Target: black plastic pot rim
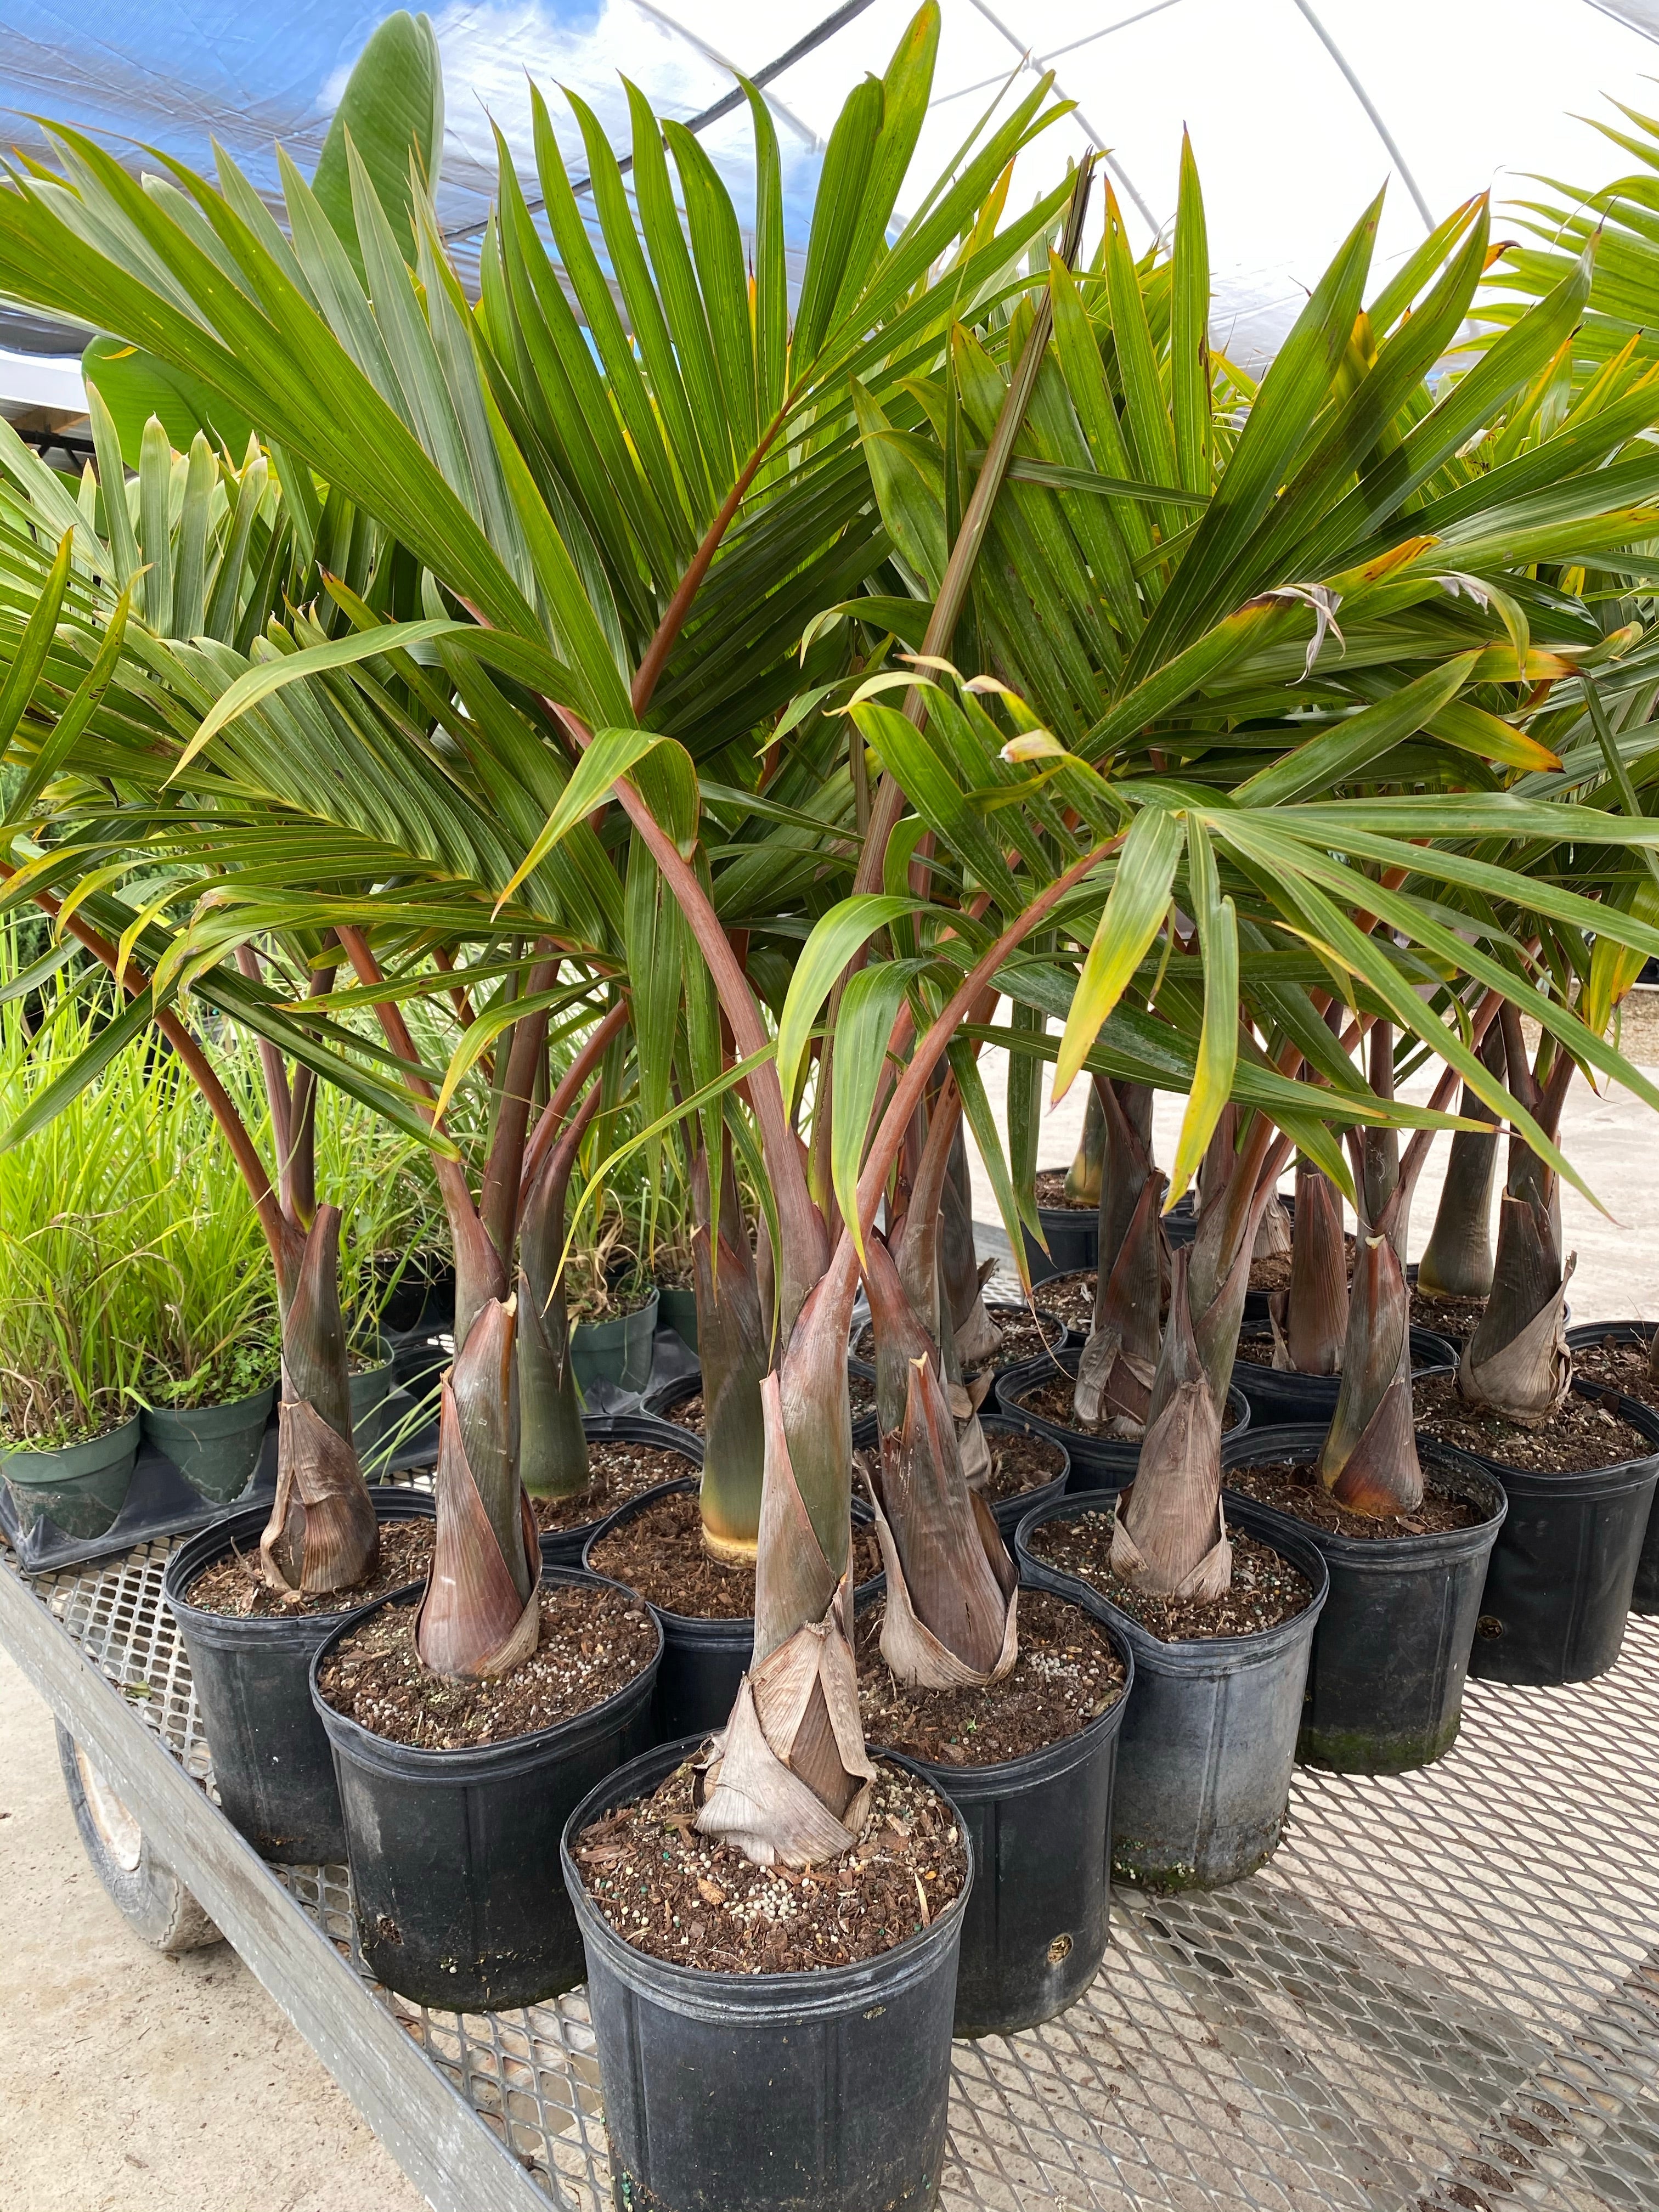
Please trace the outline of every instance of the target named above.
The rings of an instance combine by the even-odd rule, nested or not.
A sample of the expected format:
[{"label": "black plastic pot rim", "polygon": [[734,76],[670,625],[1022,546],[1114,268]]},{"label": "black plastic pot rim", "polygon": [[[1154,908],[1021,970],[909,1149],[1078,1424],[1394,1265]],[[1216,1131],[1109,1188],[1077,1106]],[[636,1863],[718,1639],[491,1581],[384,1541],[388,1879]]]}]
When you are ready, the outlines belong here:
[{"label": "black plastic pot rim", "polygon": [[1024,1426],[1021,1421],[1004,1413],[981,1413],[980,1419],[981,1429],[988,1434],[1027,1437],[1061,1454],[1065,1463],[1057,1474],[1049,1478],[1049,1481],[1061,1481],[1069,1478],[1072,1463],[1072,1455],[1067,1447],[1054,1439],[1038,1435]]},{"label": "black plastic pot rim", "polygon": [[[222,1613],[191,1605],[182,1593],[197,1575],[224,1556],[242,1536],[257,1539],[270,1518],[270,1500],[213,1522],[172,1555],[164,1575],[163,1597],[175,1616],[204,1643],[222,1646],[288,1643],[301,1628],[313,1633],[325,1622],[330,1637],[377,1604],[400,1598],[422,1586],[416,1580],[343,1612],[292,1615],[242,1616]],[[430,1520],[435,1515],[434,1493],[411,1486],[372,1485],[368,1487],[378,1518]],[[391,1504],[414,1509],[382,1516],[381,1506]]]},{"label": "black plastic pot rim", "polygon": [[[1656,1445],[1654,1452],[1599,1468],[1556,1471],[1522,1468],[1445,1442],[1420,1429],[1416,1432],[1419,1454],[1431,1446],[1469,1462],[1478,1470],[1493,1476],[1511,1495],[1534,1499],[1555,1498],[1592,1499],[1619,1495],[1638,1486],[1659,1471],[1659,1417],[1638,1401],[1620,1395],[1618,1415]],[[1573,1387],[1585,1395],[1598,1398],[1606,1395],[1601,1385],[1577,1381]]]},{"label": "black plastic pot rim", "polygon": [[[1408,1332],[1413,1348],[1412,1376],[1413,1380],[1455,1370],[1458,1362],[1457,1347],[1436,1332],[1413,1326]],[[1234,1373],[1235,1381],[1240,1373],[1269,1375],[1288,1385],[1296,1383],[1328,1384],[1334,1390],[1340,1388],[1340,1373],[1315,1374],[1297,1370],[1262,1367],[1260,1363],[1236,1360]],[[1240,1328],[1240,1341],[1271,1342],[1271,1327],[1250,1322]],[[1432,1354],[1418,1349],[1424,1340],[1431,1340],[1437,1348]]]},{"label": "black plastic pot rim", "polygon": [[[1043,1380],[1055,1369],[1074,1382],[1081,1348],[1072,1347],[1038,1356],[1000,1371],[998,1376],[1000,1416],[1018,1426],[1032,1421],[1045,1424],[1042,1435],[1049,1428],[1073,1434],[1085,1445],[1137,1449],[1140,1438],[1096,1436],[1082,1429],[1068,1431],[1066,1424],[1012,1402],[1016,1393],[1028,1384]],[[1246,1398],[1236,1382],[1229,1382],[1226,1407],[1235,1418],[1224,1424],[1223,1439],[1248,1431],[1251,1413]]]},{"label": "black plastic pot rim", "polygon": [[1324,1529],[1245,1494],[1224,1489],[1229,1468],[1264,1458],[1302,1464],[1317,1459],[1327,1431],[1317,1425],[1288,1424],[1250,1431],[1231,1448],[1224,1443],[1222,1458],[1224,1497],[1235,1503],[1246,1501],[1279,1524],[1304,1535],[1322,1554],[1347,1571],[1386,1573],[1393,1567],[1455,1561],[1487,1551],[1508,1515],[1509,1499],[1501,1480],[1448,1444],[1419,1435],[1419,1458],[1497,1491],[1498,1508],[1473,1527],[1380,1538],[1363,1538]]},{"label": "black plastic pot rim", "polygon": [[1588,1348],[1606,1342],[1624,1342],[1645,1350],[1650,1346],[1656,1324],[1651,1322],[1632,1318],[1573,1326],[1566,1331],[1567,1342],[1571,1349]]},{"label": "black plastic pot rim", "polygon": [[[1059,1316],[1038,1304],[1028,1307],[1025,1304],[1000,1300],[987,1306],[987,1311],[993,1318],[1002,1314],[1023,1319],[1033,1317],[1058,1333],[1049,1350],[1057,1352],[1065,1348],[1069,1326]],[[854,1354],[849,1347],[869,1325],[871,1318],[867,1308],[855,1313],[848,1338],[848,1371],[866,1380],[874,1380],[878,1372],[874,1364]],[[992,1370],[999,1375],[1012,1371],[1014,1366],[1024,1363],[1011,1363],[1006,1366]]]},{"label": "black plastic pot rim", "polygon": [[[589,1443],[617,1441],[646,1443],[687,1459],[699,1471],[704,1463],[703,1437],[653,1415],[582,1416],[583,1434]],[[542,1536],[568,1540],[585,1532],[596,1533],[623,1508],[613,1507],[588,1522],[564,1529],[541,1531]],[[700,1476],[669,1479],[627,1504],[637,1504],[681,1480],[698,1481]],[[536,1493],[526,1492],[534,1500]]]},{"label": "black plastic pot rim", "polygon": [[277,1385],[272,1382],[233,1399],[215,1398],[187,1407],[170,1405],[143,1405],[138,1411],[141,1421],[147,1423],[152,1419],[185,1420],[197,1414],[252,1407],[262,1400],[270,1399],[275,1404]]},{"label": "black plastic pot rim", "polygon": [[[1280,1526],[1281,1516],[1273,1515],[1269,1524],[1255,1501],[1234,1498],[1226,1515],[1228,1527],[1257,1535],[1306,1576],[1313,1588],[1310,1602],[1300,1612],[1271,1627],[1234,1637],[1170,1641],[1157,1637],[1092,1586],[1030,1553],[1029,1534],[1048,1522],[1076,1519],[1088,1510],[1115,1510],[1122,1493],[1115,1490],[1071,1494],[1058,1508],[1036,1510],[1023,1519],[1015,1533],[1019,1564],[1041,1585],[1066,1595],[1079,1588],[1087,1589],[1112,1612],[1113,1622],[1133,1648],[1139,1665],[1151,1673],[1204,1678],[1274,1662],[1286,1648],[1312,1631],[1329,1595],[1329,1573],[1322,1553],[1300,1531]],[[1249,1524],[1261,1515],[1265,1525],[1254,1528]]]},{"label": "black plastic pot rim", "polygon": [[588,1442],[627,1441],[650,1443],[680,1454],[699,1468],[704,1463],[706,1437],[653,1413],[641,1411],[634,1413],[582,1414],[583,1432]]},{"label": "black plastic pot rim", "polygon": [[[753,1644],[754,1617],[685,1615],[654,1603],[633,1591],[664,1626],[672,1628],[677,1643],[702,1641],[720,1644],[738,1640],[736,1632],[743,1631],[743,1639]],[[587,1572],[614,1581],[590,1565],[589,1553],[617,1526],[667,1497],[701,1488],[699,1477],[687,1477],[665,1482],[617,1507],[590,1535],[582,1547],[582,1567]],[[885,1577],[879,1575],[854,1588],[855,1604],[860,1594],[874,1592],[883,1585]],[[854,1498],[853,1515],[854,1527],[872,1520],[874,1516]]]},{"label": "black plastic pot rim", "polygon": [[[873,1742],[868,1745],[872,1756],[885,1758],[921,1776],[954,1802],[963,1804],[1016,1795],[1021,1790],[1051,1781],[1088,1762],[1104,1737],[1115,1735],[1122,1725],[1136,1675],[1133,1648],[1118,1629],[1115,1619],[1102,1620],[1079,1601],[1074,1589],[1057,1590],[1041,1578],[1030,1564],[1020,1571],[1020,1590],[1041,1590],[1078,1606],[1109,1638],[1126,1677],[1114,1704],[1073,1735],[1004,1761],[958,1767],[933,1762]],[[1109,1603],[1091,1590],[1088,1594],[1103,1606]]]},{"label": "black plastic pot rim", "polygon": [[[853,1964],[771,1974],[725,1973],[661,1960],[629,1945],[611,1929],[586,1892],[573,1858],[572,1840],[601,1814],[643,1796],[702,1747],[703,1736],[690,1736],[656,1748],[614,1772],[586,1796],[573,1812],[561,1837],[560,1863],[585,1942],[600,1948],[621,1980],[678,2014],[713,2023],[740,2017],[746,2023],[831,2019],[845,2014],[865,1992],[878,1990],[883,2000],[899,1994],[933,1969],[934,1953],[955,1936],[975,1874],[972,1841],[963,1823],[957,1826],[968,1863],[962,1888],[948,1907],[927,1926],[883,1954]],[[742,1992],[740,2005],[720,2002],[714,1991]]]},{"label": "black plastic pot rim", "polygon": [[[482,1781],[506,1780],[540,1765],[560,1741],[578,1731],[603,1730],[620,1706],[638,1694],[642,1682],[648,1685],[660,1662],[664,1644],[660,1624],[652,1616],[659,1634],[656,1652],[643,1668],[600,1704],[544,1729],[489,1745],[430,1749],[401,1744],[375,1734],[330,1705],[321,1692],[319,1669],[344,1631],[360,1626],[366,1615],[389,1605],[411,1602],[408,1592],[388,1595],[341,1621],[313,1656],[308,1674],[312,1702],[333,1745],[364,1768],[397,1778],[443,1786],[466,1787]],[[538,1586],[562,1585],[612,1588],[643,1604],[637,1594],[601,1575],[543,1564]]]}]

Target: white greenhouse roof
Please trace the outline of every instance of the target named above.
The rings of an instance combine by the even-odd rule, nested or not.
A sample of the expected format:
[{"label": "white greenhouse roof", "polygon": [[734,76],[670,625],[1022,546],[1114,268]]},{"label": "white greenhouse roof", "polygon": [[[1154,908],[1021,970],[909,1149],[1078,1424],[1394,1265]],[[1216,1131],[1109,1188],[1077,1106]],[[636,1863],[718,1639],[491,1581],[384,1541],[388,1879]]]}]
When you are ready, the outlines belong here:
[{"label": "white greenhouse roof", "polygon": [[[1381,183],[1390,180],[1376,258],[1384,270],[1469,194],[1491,188],[1500,204],[1530,193],[1529,171],[1594,186],[1628,164],[1583,118],[1619,121],[1610,100],[1659,107],[1659,0],[945,0],[933,108],[913,173],[932,176],[1011,73],[1051,65],[1076,111],[1023,156],[1015,193],[1031,197],[1091,143],[1109,154],[1133,236],[1143,244],[1173,216],[1182,131],[1189,131],[1205,187],[1214,279],[1215,340],[1252,369],[1270,355],[1314,278]],[[580,91],[617,137],[627,137],[624,71],[665,115],[695,119],[731,90],[733,66],[752,75],[828,24],[827,33],[766,86],[778,124],[793,243],[801,243],[824,137],[850,86],[886,62],[914,0],[451,0],[431,16],[445,64],[447,122],[440,207],[462,267],[494,185],[491,118],[504,129],[523,173],[531,177],[528,78],[545,90],[577,175],[580,143],[557,88]],[[274,192],[276,136],[309,168],[352,62],[385,7],[322,0],[264,7],[240,0],[128,0],[118,11],[87,0],[11,0],[0,58],[0,96],[15,143],[39,153],[38,114],[92,129],[136,163],[145,144],[209,168],[215,136]],[[702,139],[744,205],[750,167],[748,120],[741,108],[703,126]],[[46,375],[35,338],[27,355],[0,355],[0,401],[22,379]]]}]

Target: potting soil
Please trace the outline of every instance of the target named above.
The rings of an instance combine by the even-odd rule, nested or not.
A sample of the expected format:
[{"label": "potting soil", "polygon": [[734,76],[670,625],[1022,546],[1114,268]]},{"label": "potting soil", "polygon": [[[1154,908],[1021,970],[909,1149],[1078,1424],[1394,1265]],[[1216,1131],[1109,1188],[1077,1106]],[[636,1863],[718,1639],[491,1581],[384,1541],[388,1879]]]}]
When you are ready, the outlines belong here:
[{"label": "potting soil", "polygon": [[[1063,1373],[1023,1389],[1012,1401],[1018,1407],[1084,1436],[1108,1437],[1109,1432],[1105,1424],[1090,1424],[1079,1419],[1073,1409],[1074,1378]],[[1230,1400],[1223,1410],[1223,1433],[1235,1425],[1239,1416],[1237,1407]]]},{"label": "potting soil", "polygon": [[1085,1334],[1091,1328],[1097,1278],[1094,1269],[1044,1278],[1041,1285],[1041,1295],[1044,1309],[1063,1320],[1070,1329]]},{"label": "potting soil", "polygon": [[673,1405],[664,1409],[661,1418],[699,1435],[703,1434],[706,1417],[703,1392],[700,1388],[696,1392],[677,1401]]},{"label": "potting soil", "polygon": [[1583,1380],[1596,1382],[1659,1411],[1659,1386],[1649,1378],[1647,1348],[1627,1343],[1605,1342],[1573,1349],[1574,1374]]},{"label": "potting soil", "polygon": [[979,1489],[988,1504],[994,1504],[1055,1480],[1061,1470],[1064,1460],[1060,1449],[1042,1438],[1025,1434],[992,1430],[985,1431],[991,1470]]},{"label": "potting soil", "polygon": [[1486,1298],[1469,1296],[1431,1296],[1414,1289],[1411,1298],[1410,1326],[1431,1331],[1462,1346],[1473,1334],[1485,1312]]},{"label": "potting soil", "polygon": [[580,1493],[563,1498],[529,1498],[538,1532],[550,1532],[580,1527],[602,1519],[625,1504],[665,1482],[682,1479],[693,1470],[685,1455],[672,1449],[620,1438],[602,1437],[588,1439],[590,1486]]},{"label": "potting soil", "polygon": [[1244,1636],[1273,1628],[1303,1611],[1312,1600],[1312,1588],[1304,1574],[1266,1544],[1235,1528],[1228,1530],[1233,1554],[1231,1589],[1218,1600],[1204,1602],[1145,1592],[1120,1579],[1112,1571],[1109,1558],[1115,1513],[1108,1508],[1038,1526],[1027,1540],[1032,1554],[1054,1568],[1085,1582],[1161,1641],[1174,1642]]},{"label": "potting soil", "polygon": [[1027,1588],[1018,1592],[1018,1657],[1009,1676],[983,1687],[945,1691],[909,1687],[896,1681],[878,1650],[885,1600],[869,1605],[858,1617],[856,1635],[860,1714],[867,1741],[934,1765],[978,1766],[1000,1764],[1073,1735],[1114,1705],[1122,1693],[1126,1673],[1103,1628],[1077,1606],[1054,1593]]},{"label": "potting soil", "polygon": [[1280,1462],[1228,1468],[1223,1476],[1225,1486],[1326,1532],[1360,1539],[1386,1539],[1442,1533],[1477,1525],[1486,1516],[1467,1501],[1426,1482],[1422,1503],[1410,1512],[1383,1519],[1359,1515],[1340,1504],[1325,1488],[1315,1464]]},{"label": "potting soil", "polygon": [[953,1807],[920,1779],[878,1762],[869,1818],[853,1851],[805,1870],[756,1866],[732,1845],[715,1842],[696,1832],[692,1767],[681,1765],[647,1798],[619,1808],[584,1830],[573,1853],[587,1893],[617,1936],[653,1957],[717,1973],[781,1973],[846,1965],[881,1954],[918,1933],[958,1896],[965,1876],[966,1855]]},{"label": "potting soil", "polygon": [[[756,1577],[753,1565],[728,1565],[713,1559],[704,1544],[699,1501],[694,1492],[682,1492],[659,1500],[605,1535],[592,1550],[591,1569],[623,1583],[662,1609],[695,1619],[732,1620],[751,1618],[755,1609]],[[854,1582],[864,1582],[882,1571],[875,1540],[866,1528],[854,1530]]]},{"label": "potting soil", "polygon": [[379,1558],[373,1573],[349,1589],[332,1592],[285,1595],[266,1583],[257,1549],[232,1552],[197,1575],[185,1594],[187,1602],[203,1611],[228,1617],[285,1618],[349,1611],[412,1583],[424,1580],[430,1569],[435,1524],[427,1518],[380,1522]]},{"label": "potting soil", "polygon": [[[1012,1313],[999,1309],[991,1316],[1002,1340],[989,1364],[1000,1368],[1021,1364],[1049,1350],[1058,1350],[1064,1340],[1066,1325],[1056,1319],[1046,1324],[1024,1309]],[[851,1348],[853,1356],[868,1364],[875,1364],[873,1327],[866,1323],[854,1336]],[[972,1371],[983,1372],[981,1366]]]},{"label": "potting soil", "polygon": [[659,1631],[643,1606],[626,1593],[577,1583],[542,1589],[538,1644],[534,1655],[500,1677],[474,1681],[436,1675],[423,1667],[414,1647],[414,1604],[386,1607],[346,1633],[324,1660],[317,1679],[328,1704],[379,1736],[420,1749],[439,1751],[498,1742],[545,1729],[595,1708],[640,1674],[658,1650]]},{"label": "potting soil", "polygon": [[1551,1473],[1589,1472],[1649,1456],[1656,1448],[1606,1402],[1575,1391],[1540,1427],[1526,1427],[1495,1412],[1470,1406],[1459,1396],[1455,1376],[1443,1375],[1420,1379],[1414,1384],[1414,1412],[1418,1426],[1442,1440],[1517,1469]]},{"label": "potting soil", "polygon": [[1036,1199],[1039,1208],[1066,1209],[1084,1213],[1098,1213],[1097,1201],[1075,1198],[1066,1194],[1065,1185],[1069,1170],[1051,1170],[1039,1172],[1035,1178]]}]

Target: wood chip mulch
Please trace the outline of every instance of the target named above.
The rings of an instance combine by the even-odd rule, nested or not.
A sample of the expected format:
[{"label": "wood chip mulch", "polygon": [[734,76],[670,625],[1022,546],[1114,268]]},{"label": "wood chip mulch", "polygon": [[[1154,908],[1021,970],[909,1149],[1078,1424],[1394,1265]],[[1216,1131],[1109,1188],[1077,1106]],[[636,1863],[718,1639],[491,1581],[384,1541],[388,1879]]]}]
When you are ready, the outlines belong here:
[{"label": "wood chip mulch", "polygon": [[659,1648],[659,1630],[648,1612],[627,1593],[578,1584],[544,1585],[540,1596],[540,1639],[535,1654],[502,1676],[477,1681],[441,1677],[422,1667],[414,1646],[412,1603],[387,1607],[347,1632],[319,1668],[319,1680],[329,1705],[384,1739],[426,1750],[454,1749],[504,1741],[576,1717],[605,1702],[644,1671]]},{"label": "wood chip mulch", "polygon": [[265,1583],[257,1548],[230,1553],[195,1576],[185,1594],[187,1602],[203,1611],[224,1616],[247,1618],[291,1618],[345,1612],[427,1577],[431,1563],[435,1524],[428,1518],[380,1523],[379,1559],[374,1573],[346,1590],[286,1598]]},{"label": "wood chip mulch", "polygon": [[696,1392],[678,1400],[665,1409],[659,1417],[701,1436],[704,1431],[706,1415],[702,1389],[699,1389]]},{"label": "wood chip mulch", "polygon": [[[704,1546],[699,1500],[693,1492],[662,1498],[603,1538],[592,1550],[591,1569],[621,1583],[660,1609],[695,1619],[745,1620],[754,1616],[756,1580],[753,1566],[725,1564],[714,1559]],[[879,1553],[868,1528],[854,1529],[854,1581],[859,1583],[881,1573]]]},{"label": "wood chip mulch", "polygon": [[1314,1463],[1273,1462],[1227,1468],[1223,1478],[1226,1486],[1327,1532],[1359,1539],[1383,1539],[1443,1533],[1477,1526],[1486,1517],[1479,1509],[1452,1492],[1427,1481],[1422,1503],[1410,1512],[1387,1518],[1375,1518],[1353,1512],[1339,1504],[1325,1488]]},{"label": "wood chip mulch", "polygon": [[879,1645],[885,1600],[876,1601],[858,1616],[856,1633],[860,1712],[867,1742],[936,1765],[981,1767],[1001,1763],[1073,1736],[1110,1708],[1122,1693],[1126,1672],[1099,1625],[1072,1601],[1048,1591],[1026,1589],[1018,1593],[1018,1659],[1007,1678],[983,1688],[939,1692],[899,1685],[881,1657]]},{"label": "wood chip mulch", "polygon": [[666,1482],[697,1474],[696,1462],[674,1448],[617,1438],[589,1438],[588,1444],[590,1481],[587,1490],[568,1498],[529,1499],[538,1532],[562,1531],[596,1523],[628,1502]]},{"label": "wood chip mulch", "polygon": [[1574,1391],[1542,1425],[1531,1429],[1508,1420],[1497,1412],[1469,1406],[1459,1396],[1455,1375],[1419,1378],[1413,1391],[1418,1426],[1443,1441],[1518,1470],[1550,1474],[1589,1473],[1650,1455],[1657,1449],[1616,1413],[1613,1391],[1595,1399]]},{"label": "wood chip mulch", "polygon": [[1031,1553],[1050,1565],[1086,1583],[1162,1642],[1206,1640],[1265,1632],[1300,1613],[1312,1600],[1312,1588],[1306,1576],[1269,1546],[1237,1528],[1229,1529],[1233,1562],[1231,1589],[1219,1600],[1206,1602],[1148,1594],[1119,1579],[1111,1570],[1109,1558],[1115,1513],[1108,1508],[1040,1525],[1029,1539]]},{"label": "wood chip mulch", "polygon": [[1060,1449],[1042,1437],[987,1429],[985,1435],[991,1463],[989,1475],[981,1486],[981,1494],[993,1505],[1057,1480],[1064,1462]]},{"label": "wood chip mulch", "polygon": [[869,1819],[853,1851],[805,1871],[756,1866],[734,1847],[701,1836],[694,1830],[693,1771],[689,1764],[678,1768],[650,1797],[611,1811],[581,1833],[574,1853],[588,1895],[618,1936],[659,1960],[724,1974],[782,1973],[848,1965],[884,1954],[928,1926],[959,1895],[966,1874],[966,1854],[953,1808],[920,1779],[884,1764],[878,1766]]}]

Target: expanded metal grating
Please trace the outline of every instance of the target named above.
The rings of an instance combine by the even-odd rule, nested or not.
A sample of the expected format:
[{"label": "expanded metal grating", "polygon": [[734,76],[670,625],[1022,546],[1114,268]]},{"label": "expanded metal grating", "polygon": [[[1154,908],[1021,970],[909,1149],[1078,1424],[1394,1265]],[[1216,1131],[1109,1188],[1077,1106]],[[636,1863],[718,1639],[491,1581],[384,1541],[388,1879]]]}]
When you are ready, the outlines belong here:
[{"label": "expanded metal grating", "polygon": [[[949,2212],[1109,2212],[1152,2205],[1187,2212],[1498,2212],[1511,2205],[1553,2212],[1659,2211],[1659,1620],[1632,1620],[1621,1663],[1597,1683],[1544,1692],[1471,1684],[1456,1750],[1433,1769],[1389,1780],[1297,1773],[1288,1838],[1264,1872],[1226,1891],[1164,1898],[1118,1887],[1108,1960],[1084,2000],[1042,2030],[957,2045],[943,2203]],[[520,2011],[480,2015],[431,2013],[372,1983],[359,1956],[345,1869],[279,1869],[292,1897],[554,2198],[580,2212],[603,2212],[611,2202],[602,2101],[584,1992]],[[35,1594],[196,1778],[212,1787],[186,1658],[161,1598],[168,1543],[152,1543],[107,1565],[41,1579]]]}]

